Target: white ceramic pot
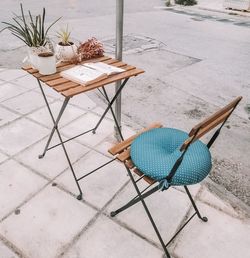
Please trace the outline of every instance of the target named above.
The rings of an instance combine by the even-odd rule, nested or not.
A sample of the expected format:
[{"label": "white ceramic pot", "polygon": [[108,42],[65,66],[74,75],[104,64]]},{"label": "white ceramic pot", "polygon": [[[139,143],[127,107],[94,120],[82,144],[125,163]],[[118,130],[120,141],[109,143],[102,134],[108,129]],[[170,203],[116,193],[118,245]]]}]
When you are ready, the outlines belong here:
[{"label": "white ceramic pot", "polygon": [[38,69],[40,74],[44,75],[48,75],[56,73],[56,59],[54,54],[52,53],[42,53],[37,56],[38,60]]},{"label": "white ceramic pot", "polygon": [[28,62],[32,67],[33,68],[38,69],[38,56],[41,52],[42,53],[46,51],[46,48],[41,46],[42,47],[28,47]]},{"label": "white ceramic pot", "polygon": [[63,46],[62,44],[58,43],[56,46],[55,50],[56,54],[56,58],[61,61],[70,61],[76,56],[77,52],[77,48],[75,44],[73,42],[71,45],[67,46]]}]

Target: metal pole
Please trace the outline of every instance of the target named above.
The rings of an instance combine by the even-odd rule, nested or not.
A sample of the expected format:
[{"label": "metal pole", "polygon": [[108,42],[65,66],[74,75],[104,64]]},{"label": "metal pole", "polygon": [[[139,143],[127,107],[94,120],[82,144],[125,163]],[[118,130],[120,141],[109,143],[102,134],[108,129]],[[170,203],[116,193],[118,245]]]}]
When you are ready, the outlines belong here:
[{"label": "metal pole", "polygon": [[[116,56],[115,54],[116,59],[120,60],[121,62],[122,58],[123,40],[123,24],[124,4],[124,0],[116,0]],[[121,130],[121,94],[119,94],[115,103],[115,113],[120,130]],[[119,141],[121,140],[118,128],[115,125],[115,136]],[[119,88],[121,85],[121,81],[117,81],[119,82],[116,82],[115,91],[117,92]]]}]

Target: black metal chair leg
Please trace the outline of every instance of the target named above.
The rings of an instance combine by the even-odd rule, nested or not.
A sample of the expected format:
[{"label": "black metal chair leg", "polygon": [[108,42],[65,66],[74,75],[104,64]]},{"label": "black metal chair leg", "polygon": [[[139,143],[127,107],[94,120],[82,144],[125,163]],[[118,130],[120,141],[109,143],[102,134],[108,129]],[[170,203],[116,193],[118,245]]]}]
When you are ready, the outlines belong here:
[{"label": "black metal chair leg", "polygon": [[167,258],[171,258],[171,257],[161,236],[158,229],[146,204],[144,200],[141,195],[140,191],[136,183],[130,170],[125,166],[127,170],[129,176],[134,186],[140,200],[143,206],[150,221],[160,242],[161,245]]},{"label": "black metal chair leg", "polygon": [[184,187],[189,198],[194,208],[196,213],[199,218],[200,219],[204,222],[207,222],[208,220],[208,218],[204,216],[205,217],[202,217],[192,197],[189,191],[187,186],[184,186]]},{"label": "black metal chair leg", "polygon": [[117,216],[116,215],[132,206],[141,201],[141,199],[145,199],[146,198],[152,194],[159,190],[159,187],[157,186],[155,187],[143,194],[142,193],[141,191],[140,194],[140,198],[139,196],[139,195],[138,195],[123,206],[115,211],[113,211],[110,213],[111,217]]}]

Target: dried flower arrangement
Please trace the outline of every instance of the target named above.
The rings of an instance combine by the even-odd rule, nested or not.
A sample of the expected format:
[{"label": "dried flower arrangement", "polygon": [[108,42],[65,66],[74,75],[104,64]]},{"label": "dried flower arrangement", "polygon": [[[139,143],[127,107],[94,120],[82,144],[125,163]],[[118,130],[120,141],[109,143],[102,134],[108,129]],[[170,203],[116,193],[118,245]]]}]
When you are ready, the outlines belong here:
[{"label": "dried flower arrangement", "polygon": [[84,60],[86,60],[97,57],[102,57],[104,54],[104,49],[103,44],[94,37],[92,37],[85,42],[80,44],[77,49],[77,56],[73,59],[72,60],[73,63],[78,63]]}]

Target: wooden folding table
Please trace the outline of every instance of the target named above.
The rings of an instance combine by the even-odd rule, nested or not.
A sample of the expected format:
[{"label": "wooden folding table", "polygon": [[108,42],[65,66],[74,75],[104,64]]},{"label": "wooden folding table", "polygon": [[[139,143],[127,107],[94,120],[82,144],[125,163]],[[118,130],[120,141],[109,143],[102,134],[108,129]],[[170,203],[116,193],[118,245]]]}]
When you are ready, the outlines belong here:
[{"label": "wooden folding table", "polygon": [[[78,200],[82,199],[82,191],[79,182],[82,179],[96,171],[102,167],[112,162],[114,159],[100,166],[79,178],[77,178],[65,146],[65,143],[80,136],[92,132],[94,134],[109,110],[110,110],[114,119],[118,132],[123,141],[122,133],[113,110],[112,106],[126,84],[130,77],[136,76],[144,72],[144,71],[135,67],[107,56],[102,57],[96,58],[84,61],[81,64],[88,62],[103,62],[118,67],[123,68],[125,71],[119,74],[111,75],[100,81],[84,86],[61,77],[60,72],[75,66],[74,64],[66,63],[62,63],[57,66],[57,73],[50,75],[41,75],[37,70],[30,67],[23,67],[23,69],[36,78],[50,115],[54,124],[43,152],[39,157],[40,159],[44,157],[47,151],[61,145],[63,149],[75,181],[80,193],[77,197]],[[96,89],[100,91],[107,101],[107,107],[94,128],[91,128],[84,132],[69,139],[63,141],[58,126],[60,120],[68,104],[70,99],[77,95],[90,91]],[[59,113],[56,119],[53,115],[46,96],[43,89],[42,83],[53,89],[64,97],[64,100]],[[122,81],[120,86],[112,98],[110,99],[106,91],[105,86],[109,84],[117,82],[118,81]],[[60,142],[54,146],[49,146],[55,131],[57,132]]]}]

